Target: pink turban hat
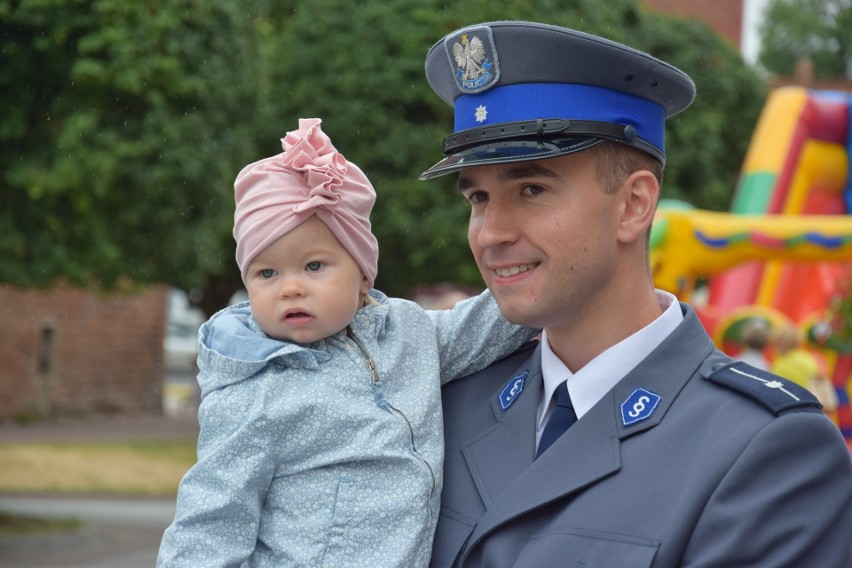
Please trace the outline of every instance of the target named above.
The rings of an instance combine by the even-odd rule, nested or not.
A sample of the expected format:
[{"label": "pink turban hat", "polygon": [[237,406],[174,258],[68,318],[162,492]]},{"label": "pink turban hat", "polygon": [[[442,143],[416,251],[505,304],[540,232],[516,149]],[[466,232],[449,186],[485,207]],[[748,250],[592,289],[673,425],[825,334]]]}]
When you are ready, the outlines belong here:
[{"label": "pink turban hat", "polygon": [[365,174],[354,164],[346,160],[333,146],[330,139],[320,128],[321,119],[299,119],[299,130],[288,133],[282,140],[283,153],[249,164],[238,175],[235,181],[235,216],[233,234],[237,244],[236,260],[245,284],[248,266],[263,249],[314,215],[325,223],[356,262],[372,288],[377,274],[378,243],[371,231],[369,216],[376,198],[375,190]]}]

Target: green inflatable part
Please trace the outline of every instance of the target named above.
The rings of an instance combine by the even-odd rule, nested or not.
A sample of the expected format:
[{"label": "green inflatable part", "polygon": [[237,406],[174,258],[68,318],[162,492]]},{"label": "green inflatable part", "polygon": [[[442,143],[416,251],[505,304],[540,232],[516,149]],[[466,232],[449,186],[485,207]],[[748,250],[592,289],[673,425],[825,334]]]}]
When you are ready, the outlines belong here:
[{"label": "green inflatable part", "polygon": [[766,172],[757,172],[742,177],[734,197],[731,209],[732,213],[747,214],[762,214],[767,213],[773,191],[775,187],[777,179],[777,174]]}]

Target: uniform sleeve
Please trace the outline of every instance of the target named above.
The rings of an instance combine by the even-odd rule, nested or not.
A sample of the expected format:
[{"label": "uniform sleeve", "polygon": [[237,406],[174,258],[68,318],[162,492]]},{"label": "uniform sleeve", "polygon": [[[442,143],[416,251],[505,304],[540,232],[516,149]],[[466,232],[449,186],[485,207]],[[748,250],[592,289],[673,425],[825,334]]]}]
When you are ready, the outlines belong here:
[{"label": "uniform sleeve", "polygon": [[273,430],[260,414],[261,400],[252,401],[253,391],[250,380],[211,392],[199,407],[200,432],[198,446],[198,461],[185,475],[179,486],[175,518],[164,534],[157,563],[157,567],[240,566],[255,550],[262,505],[273,478],[278,458],[272,454],[279,445],[273,438]]},{"label": "uniform sleeve", "polygon": [[738,566],[785,567],[818,566],[825,568],[852,566],[850,554],[850,535],[852,531],[852,461],[837,427],[819,412],[794,412],[775,419],[749,444],[710,498],[684,554],[683,567]]},{"label": "uniform sleeve", "polygon": [[426,310],[428,315],[436,327],[438,346],[441,364],[441,379],[442,383],[471,374],[512,353],[525,343],[539,335],[541,330],[529,328],[509,323],[502,315],[491,293],[487,290],[477,296],[461,301],[450,310]]}]

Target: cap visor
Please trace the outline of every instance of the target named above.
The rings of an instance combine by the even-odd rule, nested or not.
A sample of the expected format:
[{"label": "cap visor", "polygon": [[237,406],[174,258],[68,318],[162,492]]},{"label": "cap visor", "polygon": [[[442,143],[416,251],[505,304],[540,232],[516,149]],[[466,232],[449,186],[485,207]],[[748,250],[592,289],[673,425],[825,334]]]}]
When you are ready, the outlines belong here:
[{"label": "cap visor", "polygon": [[599,137],[561,137],[541,140],[512,140],[481,145],[459,151],[446,157],[420,175],[419,180],[429,180],[458,171],[465,168],[471,167],[545,159],[568,154],[584,150],[602,141]]}]

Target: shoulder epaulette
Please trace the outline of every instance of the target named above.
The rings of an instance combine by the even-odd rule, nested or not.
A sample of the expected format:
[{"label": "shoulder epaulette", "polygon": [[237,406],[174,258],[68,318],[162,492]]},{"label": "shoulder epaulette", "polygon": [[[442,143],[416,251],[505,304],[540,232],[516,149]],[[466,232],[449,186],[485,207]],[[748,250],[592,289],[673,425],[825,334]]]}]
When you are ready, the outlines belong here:
[{"label": "shoulder epaulette", "polygon": [[739,361],[735,361],[714,370],[706,379],[747,396],[762,404],[776,416],[787,410],[798,408],[814,408],[821,409],[822,405],[810,391],[789,380]]}]

